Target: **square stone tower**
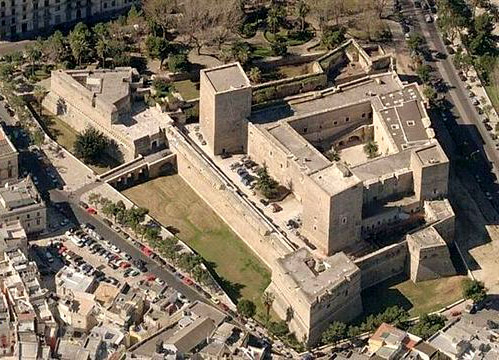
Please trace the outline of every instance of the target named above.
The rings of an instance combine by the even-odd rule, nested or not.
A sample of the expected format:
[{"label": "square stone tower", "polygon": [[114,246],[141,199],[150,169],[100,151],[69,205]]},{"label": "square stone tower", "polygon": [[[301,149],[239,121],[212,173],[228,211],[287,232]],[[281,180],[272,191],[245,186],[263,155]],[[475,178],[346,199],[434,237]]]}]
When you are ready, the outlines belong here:
[{"label": "square stone tower", "polygon": [[239,63],[233,63],[213,68],[202,70],[200,77],[200,128],[210,150],[215,156],[225,153],[240,153],[245,151],[247,146],[247,120],[251,113],[252,95],[252,89],[249,81],[244,71]]}]

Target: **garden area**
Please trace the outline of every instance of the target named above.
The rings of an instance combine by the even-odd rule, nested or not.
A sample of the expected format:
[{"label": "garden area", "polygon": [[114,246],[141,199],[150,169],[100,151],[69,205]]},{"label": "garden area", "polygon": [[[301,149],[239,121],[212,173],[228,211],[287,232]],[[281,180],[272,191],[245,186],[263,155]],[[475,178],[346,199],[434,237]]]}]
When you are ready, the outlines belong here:
[{"label": "garden area", "polygon": [[[75,144],[78,138],[78,133],[61,119],[54,115],[44,111],[40,117],[42,126],[47,134],[62,147],[74,154],[75,154]],[[99,157],[99,161],[87,164],[90,168],[98,174],[101,174],[120,164],[109,156],[100,152]]]},{"label": "garden area", "polygon": [[151,216],[170,229],[177,237],[195,250],[203,257],[210,268],[217,274],[224,289],[234,300],[245,299],[253,301],[257,306],[257,314],[264,314],[264,307],[261,301],[263,292],[270,282],[270,272],[266,267],[228,226],[190,187],[178,174],[155,179],[126,190],[122,193],[139,206],[147,207]]}]

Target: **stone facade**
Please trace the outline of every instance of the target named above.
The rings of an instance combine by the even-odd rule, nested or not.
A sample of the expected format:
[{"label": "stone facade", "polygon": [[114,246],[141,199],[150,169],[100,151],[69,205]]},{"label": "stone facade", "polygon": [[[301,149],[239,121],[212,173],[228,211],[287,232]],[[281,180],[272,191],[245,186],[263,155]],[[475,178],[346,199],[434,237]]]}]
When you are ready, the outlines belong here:
[{"label": "stone facade", "polygon": [[[207,70],[201,76],[200,125],[208,150],[203,156],[175,136],[174,149],[177,153],[178,171],[244,240],[272,270],[272,281],[267,290],[276,296],[272,307],[279,317],[286,320],[298,339],[313,344],[332,321],[350,321],[362,312],[360,291],[399,274],[408,273],[414,282],[454,274],[447,243],[452,242],[454,231],[454,213],[446,198],[448,189],[449,161],[436,139],[427,113],[425,100],[417,84],[403,84],[394,71],[376,74],[377,67],[384,68],[389,57],[382,54],[370,59],[368,53],[351,44],[345,56],[354,57],[368,75],[313,94],[305,94],[287,101],[290,110],[283,114],[279,108],[261,109],[253,113],[246,105],[250,103],[251,88],[239,65],[229,65]],[[243,152],[258,164],[266,166],[271,176],[291,191],[300,207],[300,234],[315,246],[288,249],[270,241],[272,232],[253,212],[245,210],[237,196],[237,186],[227,182],[204,157]],[[350,165],[345,161],[330,160],[325,154],[329,149],[346,150],[373,140],[378,146],[378,154]],[[381,249],[373,239],[395,230],[398,237]],[[227,96],[218,98],[220,92]]]},{"label": "stone facade", "polygon": [[134,101],[140,97],[137,91],[144,84],[134,68],[125,67],[112,70],[102,69],[90,71],[86,70],[57,70],[52,72],[50,93],[44,98],[43,106],[52,113],[58,115],[79,133],[90,127],[95,128],[117,143],[119,149],[108,149],[109,155],[120,160],[130,161],[140,155],[146,155],[161,149],[167,146],[165,134],[166,121],[163,114],[155,108],[134,110]]},{"label": "stone facade", "polygon": [[278,260],[273,268],[271,284],[267,290],[276,296],[272,307],[279,317],[289,320],[290,330],[295,333],[297,339],[312,343],[319,341],[322,333],[333,320],[349,322],[362,313],[362,303],[360,295],[361,287],[361,277],[359,268],[343,253],[338,253],[323,260],[319,260],[313,257],[306,248],[302,248]]},{"label": "stone facade", "polygon": [[0,187],[6,183],[18,179],[18,153],[1,126],[0,127]]},{"label": "stone facade", "polygon": [[63,28],[84,20],[96,21],[116,14],[128,10],[132,4],[140,4],[140,0],[81,0],[77,1],[71,0],[45,0],[41,1],[33,0],[5,0],[0,2],[0,39],[11,39],[27,37],[51,32],[56,28]]},{"label": "stone facade", "polygon": [[215,155],[226,153],[241,153],[246,149],[247,137],[247,119],[251,112],[252,92],[249,80],[241,66],[237,63],[200,71],[200,127],[209,145],[211,152]]},{"label": "stone facade", "polygon": [[27,234],[42,232],[46,229],[46,206],[30,177],[12,184],[7,187],[0,188],[0,224],[7,224],[12,222],[19,221]]}]

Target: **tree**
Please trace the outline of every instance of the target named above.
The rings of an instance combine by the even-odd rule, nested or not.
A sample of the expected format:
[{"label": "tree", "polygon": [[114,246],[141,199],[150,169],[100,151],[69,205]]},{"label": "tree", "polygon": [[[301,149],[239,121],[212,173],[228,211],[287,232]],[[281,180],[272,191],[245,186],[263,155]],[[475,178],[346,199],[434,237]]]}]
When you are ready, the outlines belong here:
[{"label": "tree", "polygon": [[109,45],[107,39],[100,38],[97,40],[96,47],[96,52],[99,57],[101,61],[102,67],[105,68],[105,62],[107,55],[108,57],[109,49]]},{"label": "tree", "polygon": [[175,14],[178,10],[177,0],[143,0],[142,7],[146,16],[147,20],[153,24],[152,29],[155,36],[155,29],[157,28],[161,29],[161,35],[164,36],[168,33],[168,28],[172,26],[175,22]]},{"label": "tree", "polygon": [[438,314],[424,314],[420,316],[418,323],[409,328],[409,332],[426,340],[434,334],[445,326],[446,318]]},{"label": "tree", "polygon": [[434,87],[433,87],[429,85],[425,85],[423,89],[423,94],[428,100],[431,105],[435,105],[436,104],[437,96],[437,92]]},{"label": "tree", "polygon": [[285,321],[276,321],[278,322],[270,321],[267,327],[270,333],[274,336],[279,337],[283,337],[289,334],[289,329]]},{"label": "tree", "polygon": [[379,19],[381,19],[384,11],[389,1],[390,0],[373,0],[373,4],[372,2],[373,8],[374,8]]},{"label": "tree", "polygon": [[431,72],[432,70],[430,66],[425,64],[420,66],[416,69],[416,72],[418,76],[424,84],[430,83],[429,82],[431,78]]},{"label": "tree", "polygon": [[57,64],[61,62],[67,55],[67,45],[66,40],[64,36],[61,31],[57,30],[47,39],[44,45],[44,49],[50,62]]},{"label": "tree", "polygon": [[407,41],[407,44],[409,48],[412,52],[419,52],[419,50],[422,44],[423,44],[423,40],[422,36],[418,33],[415,33],[410,35]]},{"label": "tree", "polygon": [[266,23],[267,21],[267,26],[271,33],[275,35],[278,32],[284,21],[285,17],[284,9],[279,5],[277,4],[272,4],[268,12]]},{"label": "tree", "polygon": [[327,29],[327,30],[323,32],[321,39],[321,44],[329,50],[331,50],[335,48],[342,43],[345,39],[345,31],[344,27],[339,29]]},{"label": "tree", "polygon": [[487,294],[486,289],[483,282],[475,280],[468,279],[464,279],[462,283],[462,291],[464,299],[471,299],[474,303],[478,303],[484,300]]},{"label": "tree", "polygon": [[270,318],[270,311],[272,307],[275,297],[273,293],[267,291],[262,294],[262,302],[266,310],[266,321],[268,322]]},{"label": "tree", "polygon": [[8,82],[11,80],[14,73],[14,66],[10,63],[2,63],[4,64],[0,64],[0,80],[5,81],[3,82]]},{"label": "tree", "polygon": [[33,92],[33,95],[38,105],[39,111],[40,115],[42,111],[42,102],[47,93],[46,90],[46,89],[39,85],[35,85]]},{"label": "tree", "polygon": [[340,341],[346,338],[348,333],[347,330],[347,326],[346,324],[342,322],[334,321],[329,326],[324,332],[322,335],[322,339],[323,343],[328,344],[332,344],[334,345]]},{"label": "tree", "polygon": [[81,65],[83,59],[86,58],[91,51],[91,33],[86,24],[79,22],[75,27],[69,34],[69,43],[71,50],[72,54],[76,61],[79,66]]},{"label": "tree", "polygon": [[305,18],[310,11],[310,7],[305,0],[298,0],[295,5],[294,9],[296,17],[300,20],[300,30],[302,33],[305,29]]},{"label": "tree", "polygon": [[25,49],[25,54],[26,58],[30,61],[31,65],[31,76],[34,76],[35,68],[35,64],[39,62],[41,59],[43,54],[42,53],[40,46],[39,47],[37,43],[33,45],[28,45]]},{"label": "tree", "polygon": [[152,59],[156,59],[160,60],[160,69],[163,65],[163,62],[168,56],[170,52],[170,44],[165,38],[161,37],[153,36],[149,36],[146,40],[146,49],[148,57]]},{"label": "tree", "polygon": [[284,56],[286,55],[288,50],[286,42],[284,38],[280,36],[276,36],[275,41],[272,42],[271,45],[272,54],[275,56]]},{"label": "tree", "polygon": [[249,318],[254,316],[256,312],[256,308],[255,304],[251,301],[246,299],[241,299],[237,304],[237,311],[242,315]]},{"label": "tree", "polygon": [[100,159],[102,154],[107,148],[109,143],[109,139],[105,137],[105,135],[99,131],[89,126],[84,132],[78,134],[75,141],[74,146],[75,155],[80,158],[86,163],[92,164],[96,164]]},{"label": "tree", "polygon": [[223,1],[215,0],[184,0],[182,15],[179,25],[179,31],[187,39],[188,43],[194,45],[199,56],[202,47],[207,44],[216,43],[220,48],[222,44],[228,40],[231,35],[236,33],[243,18],[243,13],[240,5],[239,0],[227,0]]},{"label": "tree", "polygon": [[255,84],[257,84],[261,82],[262,78],[261,70],[257,67],[252,67],[249,72],[248,76],[251,82],[252,82]]},{"label": "tree", "polygon": [[39,146],[43,144],[45,140],[45,136],[43,132],[41,130],[37,129],[35,129],[30,135],[32,143]]},{"label": "tree", "polygon": [[275,198],[278,194],[277,186],[278,188],[278,182],[271,177],[268,173],[268,170],[265,164],[263,167],[258,170],[257,175],[258,176],[256,188],[261,191],[264,196],[269,199]]},{"label": "tree", "polygon": [[379,148],[376,142],[372,141],[369,141],[368,143],[364,145],[364,151],[368,157],[369,158],[374,158],[378,156],[378,152]]},{"label": "tree", "polygon": [[174,54],[169,56],[168,59],[168,67],[169,71],[175,73],[180,72],[184,72],[188,71],[190,63],[189,62],[186,54],[182,53],[178,54]]}]

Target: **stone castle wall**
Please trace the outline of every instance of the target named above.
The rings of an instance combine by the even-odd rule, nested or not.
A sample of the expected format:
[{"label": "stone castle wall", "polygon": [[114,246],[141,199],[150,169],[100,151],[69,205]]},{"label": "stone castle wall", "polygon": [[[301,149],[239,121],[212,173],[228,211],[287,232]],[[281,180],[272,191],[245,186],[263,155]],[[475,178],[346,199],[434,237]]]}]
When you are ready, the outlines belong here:
[{"label": "stone castle wall", "polygon": [[361,284],[362,290],[368,288],[395,276],[406,272],[407,268],[408,252],[407,241],[403,241],[403,242],[391,245],[369,254],[354,261],[354,263],[361,269]]},{"label": "stone castle wall", "polygon": [[244,203],[240,199],[203,160],[191,146],[174,134],[178,130],[170,129],[169,138],[173,135],[178,140],[170,142],[171,147],[177,156],[178,173],[193,189],[231,228],[269,268],[273,267],[274,260],[290,252],[278,238],[271,233],[271,228]]}]

